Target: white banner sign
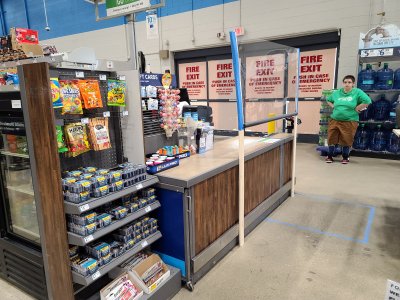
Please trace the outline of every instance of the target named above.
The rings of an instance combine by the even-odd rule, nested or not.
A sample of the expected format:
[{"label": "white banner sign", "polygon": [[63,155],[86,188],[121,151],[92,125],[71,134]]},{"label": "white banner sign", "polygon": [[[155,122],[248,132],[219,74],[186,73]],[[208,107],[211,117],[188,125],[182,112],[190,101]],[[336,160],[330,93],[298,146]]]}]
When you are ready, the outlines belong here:
[{"label": "white banner sign", "polygon": [[147,39],[158,39],[158,19],[156,14],[146,15],[146,27]]},{"label": "white banner sign", "polygon": [[136,11],[150,7],[150,0],[106,0],[106,12],[107,16],[111,16],[123,14],[130,14]]}]

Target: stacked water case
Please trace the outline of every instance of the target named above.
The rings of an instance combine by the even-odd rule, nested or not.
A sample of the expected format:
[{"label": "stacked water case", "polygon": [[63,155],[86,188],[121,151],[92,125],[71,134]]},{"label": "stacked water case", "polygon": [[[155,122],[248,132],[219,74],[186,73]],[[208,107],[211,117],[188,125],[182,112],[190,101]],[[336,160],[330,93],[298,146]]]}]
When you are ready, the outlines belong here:
[{"label": "stacked water case", "polygon": [[354,141],[352,155],[368,156],[375,157],[400,159],[400,140],[392,131],[400,126],[399,122],[400,116],[397,115],[400,110],[400,58],[394,54],[400,52],[399,48],[379,49],[363,49],[359,51],[359,70],[357,83],[357,87],[361,89],[370,96],[372,103],[368,108],[360,114],[360,119],[359,126]]}]

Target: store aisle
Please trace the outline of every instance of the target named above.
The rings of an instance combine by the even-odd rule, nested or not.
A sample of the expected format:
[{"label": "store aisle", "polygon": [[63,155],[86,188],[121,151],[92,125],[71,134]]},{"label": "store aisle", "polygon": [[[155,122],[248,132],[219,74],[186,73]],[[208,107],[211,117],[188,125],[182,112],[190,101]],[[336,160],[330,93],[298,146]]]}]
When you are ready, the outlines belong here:
[{"label": "store aisle", "polygon": [[[236,248],[196,285],[193,293],[183,289],[174,299],[300,299],[383,299],[387,278],[400,282],[400,242],[398,238],[400,234],[400,162],[353,157],[349,165],[334,164],[330,165],[324,163],[314,150],[314,145],[300,144],[298,150],[297,197],[289,199],[247,237],[245,247]],[[26,300],[31,298],[0,279],[1,300]]]},{"label": "store aisle", "polygon": [[315,151],[314,145],[300,144],[298,150],[297,197],[289,199],[247,237],[245,247],[235,249],[195,286],[195,291],[191,293],[184,289],[173,299],[361,299],[383,299],[388,278],[400,282],[400,242],[398,238],[400,234],[400,162],[394,161],[352,157],[350,165],[332,164],[325,164]]}]

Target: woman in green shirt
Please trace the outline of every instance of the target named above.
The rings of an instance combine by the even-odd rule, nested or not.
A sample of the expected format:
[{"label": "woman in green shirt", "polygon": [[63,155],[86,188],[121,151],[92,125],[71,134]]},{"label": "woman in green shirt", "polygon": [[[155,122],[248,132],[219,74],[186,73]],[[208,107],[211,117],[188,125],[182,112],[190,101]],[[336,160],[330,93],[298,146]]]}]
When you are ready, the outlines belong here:
[{"label": "woman in green shirt", "polygon": [[330,95],[327,99],[328,104],[333,108],[333,114],[332,112],[328,128],[328,139],[329,151],[325,161],[332,164],[333,160],[334,150],[336,145],[342,146],[342,155],[343,157],[342,164],[347,164],[349,161],[350,148],[353,143],[355,134],[357,130],[359,118],[359,113],[367,108],[368,105],[372,102],[369,96],[361,90],[357,88],[354,88],[355,81],[355,77],[351,75],[346,75],[343,80],[343,87]]}]

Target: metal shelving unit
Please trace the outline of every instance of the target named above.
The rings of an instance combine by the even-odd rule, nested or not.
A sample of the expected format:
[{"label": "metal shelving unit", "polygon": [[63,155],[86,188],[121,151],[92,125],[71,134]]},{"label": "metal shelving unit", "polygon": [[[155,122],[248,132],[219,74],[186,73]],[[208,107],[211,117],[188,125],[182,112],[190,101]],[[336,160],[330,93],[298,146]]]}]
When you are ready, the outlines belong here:
[{"label": "metal shelving unit", "polygon": [[156,241],[162,237],[162,233],[158,231],[146,239],[142,240],[139,244],[136,245],[131,249],[126,252],[122,255],[114,259],[109,263],[99,268],[97,272],[92,275],[88,276],[84,276],[73,271],[72,272],[73,283],[74,282],[84,286],[88,286],[106,274],[132,256],[136,254]]},{"label": "metal shelving unit", "polygon": [[64,201],[64,208],[66,214],[80,214],[84,212],[100,206],[132,193],[134,193],[140,190],[151,186],[158,182],[157,176],[147,175],[147,179],[143,181],[132,186],[126,188],[117,192],[112,193],[103,197],[91,199],[86,202],[77,204],[66,201]]},{"label": "metal shelving unit", "polygon": [[115,221],[110,225],[105,227],[98,230],[93,234],[85,237],[78,235],[74,233],[68,232],[68,238],[69,244],[80,246],[84,246],[91,242],[100,238],[133,221],[160,207],[161,206],[159,201],[157,201],[141,209],[134,213],[129,214],[128,216],[120,220]]},{"label": "metal shelving unit", "polygon": [[2,155],[9,156],[18,157],[25,158],[29,159],[29,155],[27,154],[15,153],[4,150],[1,150],[0,152]]}]

